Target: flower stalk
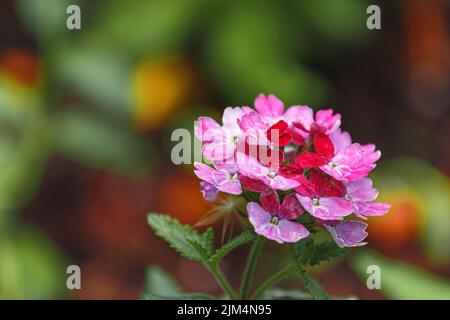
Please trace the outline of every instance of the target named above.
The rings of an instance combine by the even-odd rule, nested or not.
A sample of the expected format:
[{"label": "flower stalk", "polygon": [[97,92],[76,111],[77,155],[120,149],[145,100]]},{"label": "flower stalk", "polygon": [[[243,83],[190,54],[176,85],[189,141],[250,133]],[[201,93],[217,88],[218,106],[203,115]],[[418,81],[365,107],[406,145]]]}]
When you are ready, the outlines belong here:
[{"label": "flower stalk", "polygon": [[257,260],[260,254],[264,241],[264,237],[258,236],[256,240],[253,244],[250,251],[245,270],[243,276],[241,286],[240,294],[240,298],[245,300],[248,294]]}]

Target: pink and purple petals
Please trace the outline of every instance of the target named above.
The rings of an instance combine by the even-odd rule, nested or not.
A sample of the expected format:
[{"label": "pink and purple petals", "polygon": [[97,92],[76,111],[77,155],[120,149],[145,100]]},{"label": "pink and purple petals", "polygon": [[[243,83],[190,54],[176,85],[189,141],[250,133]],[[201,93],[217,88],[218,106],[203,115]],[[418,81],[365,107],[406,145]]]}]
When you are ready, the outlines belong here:
[{"label": "pink and purple petals", "polygon": [[381,155],[380,151],[375,151],[375,147],[373,144],[365,145],[361,145],[356,143],[348,146],[336,153],[334,157],[326,165],[320,166],[320,169],[336,179],[343,181],[352,181],[361,179],[367,177],[368,175],[376,166],[375,162],[379,159]]},{"label": "pink and purple petals", "polygon": [[341,116],[340,114],[333,114],[333,111],[331,109],[323,110],[319,110],[316,114],[315,119],[313,119],[313,111],[308,107],[302,107],[301,111],[303,116],[295,121],[294,120],[293,125],[301,130],[306,133],[316,134],[317,133],[329,134],[335,131],[340,126],[341,120],[340,122]]},{"label": "pink and purple petals", "polygon": [[297,105],[286,108],[282,101],[275,96],[260,94],[254,102],[254,108],[246,107],[229,107],[224,110],[221,124],[209,117],[200,117],[195,127],[195,135],[202,143],[203,157],[210,161],[212,166],[196,162],[194,172],[201,181],[201,192],[206,200],[214,201],[220,192],[236,195],[250,191],[258,194],[246,194],[247,198],[255,199],[259,193],[259,202],[247,203],[248,217],[256,233],[280,243],[289,243],[296,242],[309,235],[308,229],[296,221],[305,211],[309,213],[308,218],[314,220],[329,231],[339,246],[348,247],[364,245],[367,234],[365,223],[346,219],[352,214],[361,219],[366,220],[372,216],[382,216],[390,209],[389,205],[375,201],[379,193],[368,177],[381,155],[372,144],[363,145],[352,142],[351,135],[340,128],[341,115],[330,109],[314,112],[310,107]]},{"label": "pink and purple petals", "polygon": [[201,182],[200,183],[200,190],[204,199],[209,202],[213,202],[216,201],[219,193],[219,190],[213,185],[207,182],[203,181]]},{"label": "pink and purple petals", "polygon": [[386,214],[389,210],[391,206],[387,204],[376,202],[369,203],[361,202],[354,202],[353,204],[354,208],[354,212],[356,216],[364,220],[365,220],[370,216],[382,216]]},{"label": "pink and purple petals", "polygon": [[198,178],[212,185],[219,190],[223,192],[231,194],[238,195],[242,193],[242,188],[240,182],[238,178],[237,168],[233,166],[229,165],[222,165],[217,167],[219,168],[214,169],[203,163],[195,162],[194,165],[196,169],[194,172]]},{"label": "pink and purple petals", "polygon": [[316,114],[315,119],[315,123],[321,128],[319,132],[326,133],[324,134],[329,134],[333,132],[340,126],[341,122],[341,115],[339,114],[334,114],[333,110],[332,109],[329,109],[325,110],[319,110]]},{"label": "pink and purple petals", "polygon": [[368,178],[357,180],[346,183],[346,192],[348,200],[356,201],[360,201],[367,202],[375,200],[378,196],[379,192],[377,189],[373,188],[372,180]]},{"label": "pink and purple petals", "polygon": [[297,198],[305,210],[313,216],[320,219],[325,220],[341,220],[345,217],[353,213],[353,207],[351,202],[343,198],[335,197],[311,198],[302,196],[297,194]]},{"label": "pink and purple petals", "polygon": [[214,133],[220,132],[222,131],[220,125],[213,119],[209,117],[199,117],[196,124],[194,128],[194,132],[197,139],[203,142],[209,142],[213,139]]},{"label": "pink and purple petals", "polygon": [[350,134],[347,132],[342,131],[339,127],[338,129],[333,132],[329,135],[330,140],[332,141],[335,151],[336,152],[337,152],[348,146],[352,144],[352,140]]},{"label": "pink and purple petals", "polygon": [[196,136],[203,144],[203,156],[211,161],[222,161],[230,159],[234,156],[236,149],[236,140],[241,136],[242,132],[238,123],[240,119],[249,111],[247,109],[245,112],[240,108],[236,107],[236,108],[229,107],[225,109],[222,121],[224,126],[220,126],[214,119],[207,117],[200,117],[198,120],[194,130]]},{"label": "pink and purple petals", "polygon": [[266,185],[272,189],[277,190],[281,190],[286,191],[294,188],[300,184],[296,180],[283,177],[282,175],[278,174],[279,164],[270,162],[270,166],[266,166],[262,164],[256,159],[243,153],[237,152],[237,163],[239,170],[241,174],[250,178],[262,181]]},{"label": "pink and purple petals", "polygon": [[308,236],[309,236],[309,232],[302,224],[284,219],[280,219],[278,223],[278,239],[272,239],[280,243],[295,243]]},{"label": "pink and purple petals", "polygon": [[351,220],[340,222],[325,222],[324,227],[329,231],[336,243],[340,247],[356,247],[365,245],[368,243],[363,241],[368,235],[367,231],[366,233],[367,224],[363,222]]},{"label": "pink and purple petals", "polygon": [[304,226],[297,222],[289,221],[298,217],[302,214],[303,210],[299,203],[295,201],[297,199],[287,196],[280,207],[278,195],[273,190],[264,192],[261,196],[260,201],[261,205],[254,202],[248,203],[247,208],[249,219],[255,230],[255,232],[269,239],[282,243],[286,242],[291,243],[296,242],[308,236],[309,232]]}]

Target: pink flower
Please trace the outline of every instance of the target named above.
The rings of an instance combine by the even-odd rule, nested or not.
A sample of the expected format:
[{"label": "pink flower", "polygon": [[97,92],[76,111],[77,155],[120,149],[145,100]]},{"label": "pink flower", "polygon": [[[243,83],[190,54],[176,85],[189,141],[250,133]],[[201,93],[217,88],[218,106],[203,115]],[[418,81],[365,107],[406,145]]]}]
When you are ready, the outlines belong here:
[{"label": "pink flower", "polygon": [[337,152],[352,144],[352,140],[350,134],[347,132],[342,131],[339,127],[337,129],[328,135],[329,138],[332,142],[334,147],[334,151]]},{"label": "pink flower", "polygon": [[368,234],[366,231],[367,224],[363,222],[351,220],[341,222],[333,221],[328,221],[323,223],[323,226],[328,230],[338,246],[341,247],[356,247],[365,245],[368,242],[361,242],[366,238]]},{"label": "pink flower", "polygon": [[215,165],[216,169],[213,168],[203,163],[195,162],[194,165],[196,169],[194,172],[198,178],[208,183],[216,188],[220,191],[231,194],[237,195],[242,193],[242,190],[240,182],[238,178],[237,168],[232,165]]},{"label": "pink flower", "polygon": [[254,104],[257,111],[267,122],[272,127],[268,130],[267,135],[271,135],[270,131],[275,129],[280,130],[279,135],[280,140],[279,146],[284,146],[293,141],[298,145],[302,145],[304,140],[300,130],[294,127],[293,123],[302,115],[302,106],[292,106],[284,113],[285,107],[283,102],[273,95],[264,96],[264,94],[260,94],[255,100]]},{"label": "pink flower", "polygon": [[353,181],[346,184],[347,190],[345,198],[352,201],[355,215],[362,219],[367,220],[366,216],[382,216],[390,209],[390,205],[382,203],[375,202],[371,202],[377,198],[378,194],[378,190],[372,187],[372,180],[368,178],[359,180]]},{"label": "pink flower", "polygon": [[317,170],[312,170],[309,180],[304,176],[299,177],[296,179],[300,182],[300,186],[295,189],[297,198],[308,213],[315,217],[324,220],[341,220],[346,216],[350,215],[353,211],[352,202],[344,198],[342,188],[338,181],[330,180]]},{"label": "pink flower", "polygon": [[361,145],[357,143],[351,144],[336,152],[333,144],[329,137],[324,134],[317,133],[314,138],[314,146],[316,153],[310,152],[305,152],[298,155],[295,160],[297,164],[304,168],[310,168],[319,167],[320,169],[336,179],[343,181],[352,181],[364,178],[376,167],[375,162],[379,159],[381,155],[380,151],[375,151],[375,147],[373,144]]},{"label": "pink flower", "polygon": [[217,198],[219,191],[215,186],[205,181],[201,181],[200,184],[200,190],[204,199],[209,202],[213,202],[217,200]]},{"label": "pink flower", "polygon": [[237,165],[241,174],[250,178],[253,179],[262,181],[265,185],[275,190],[282,190],[286,191],[295,188],[300,184],[294,179],[288,178],[280,174],[279,170],[280,168],[279,161],[266,161],[267,166],[263,164],[255,158],[244,153],[238,152],[237,155]]},{"label": "pink flower", "polygon": [[244,115],[250,111],[250,108],[229,107],[225,109],[222,120],[223,123],[222,127],[213,119],[209,117],[200,117],[195,127],[195,135],[203,144],[203,154],[209,161],[222,161],[230,159],[234,156],[236,149],[236,140],[241,136],[242,132],[238,122]]},{"label": "pink flower", "polygon": [[341,122],[341,114],[333,114],[333,110],[330,109],[317,111],[315,118],[315,120],[313,116],[313,110],[306,106],[301,106],[299,110],[297,111],[299,114],[298,118],[293,122],[293,125],[302,131],[305,138],[309,133],[313,135],[317,133],[329,134],[333,132],[340,126]]},{"label": "pink flower", "polygon": [[254,228],[256,233],[261,235],[269,239],[282,243],[286,242],[290,243],[294,243],[308,236],[309,232],[304,226],[297,222],[291,221],[300,217],[304,211],[294,194],[287,195],[281,205],[277,193],[272,190],[268,190],[260,194],[260,204],[253,202],[248,203],[247,208],[249,219]]}]

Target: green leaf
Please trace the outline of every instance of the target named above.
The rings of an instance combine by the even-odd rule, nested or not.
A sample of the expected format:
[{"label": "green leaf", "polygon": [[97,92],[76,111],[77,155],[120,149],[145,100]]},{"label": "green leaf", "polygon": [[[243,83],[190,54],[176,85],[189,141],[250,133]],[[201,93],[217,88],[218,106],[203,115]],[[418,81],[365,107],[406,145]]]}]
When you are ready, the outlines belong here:
[{"label": "green leaf", "polygon": [[246,231],[229,241],[224,245],[220,248],[211,256],[210,261],[213,264],[217,263],[225,256],[233,250],[240,246],[241,246],[256,239],[256,236],[254,232],[250,231]]},{"label": "green leaf", "polygon": [[381,276],[381,290],[388,298],[393,299],[420,300],[437,299],[450,300],[450,281],[446,279],[419,269],[405,263],[389,259],[369,250],[361,250],[352,258],[351,266],[363,281],[366,282],[370,274],[367,273],[368,266],[375,265],[380,268]]},{"label": "green leaf", "polygon": [[157,295],[165,296],[176,295],[181,294],[183,291],[181,287],[171,275],[167,272],[161,268],[157,266],[151,266],[147,268],[145,278],[144,297],[148,296]]},{"label": "green leaf", "polygon": [[291,245],[290,247],[294,257],[295,261],[295,263],[301,267],[307,265],[314,251],[314,243],[313,238],[310,237],[303,239],[300,241]]},{"label": "green leaf", "polygon": [[328,261],[332,259],[340,257],[351,251],[347,248],[341,248],[336,245],[334,241],[325,241],[318,244],[314,245],[314,249],[312,254],[308,262],[311,266],[317,265],[324,261]]},{"label": "green leaf", "polygon": [[349,248],[341,248],[336,245],[334,241],[324,241],[315,245],[313,238],[309,237],[291,245],[291,249],[296,263],[301,267],[318,265],[322,262],[327,261],[340,257],[349,252]]},{"label": "green leaf", "polygon": [[183,256],[194,261],[206,261],[212,255],[213,249],[213,233],[212,229],[208,229],[204,234],[200,235],[198,232],[187,225],[181,225],[178,220],[172,218],[166,215],[152,213],[148,215],[148,222],[157,235],[161,237],[169,243],[172,248],[173,248]]},{"label": "green leaf", "polygon": [[325,300],[329,299],[329,297],[325,291],[319,283],[319,282],[309,275],[302,269],[299,269],[298,273],[302,279],[304,283],[305,289],[307,289],[313,299],[318,300]]}]

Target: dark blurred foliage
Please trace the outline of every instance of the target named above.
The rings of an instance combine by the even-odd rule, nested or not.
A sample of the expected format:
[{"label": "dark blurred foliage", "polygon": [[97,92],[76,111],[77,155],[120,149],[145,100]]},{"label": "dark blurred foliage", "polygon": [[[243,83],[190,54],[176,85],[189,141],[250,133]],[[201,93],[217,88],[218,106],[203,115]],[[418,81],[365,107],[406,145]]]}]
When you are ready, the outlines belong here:
[{"label": "dark blurred foliage", "polygon": [[[382,29],[370,31],[366,28],[366,9],[369,2],[363,0],[215,1],[200,0],[182,1],[101,1],[5,0],[0,2],[0,298],[139,298],[143,286],[146,267],[153,263],[172,272],[186,290],[220,294],[220,290],[201,266],[179,257],[149,230],[146,224],[146,213],[152,211],[169,213],[184,223],[194,224],[212,207],[202,199],[191,167],[172,165],[170,133],[177,128],[192,129],[193,121],[200,115],[218,116],[226,105],[251,105],[258,92],[275,93],[288,104],[308,104],[314,107],[332,107],[343,115],[343,127],[362,143],[374,142],[384,153],[376,178],[383,199],[393,205],[392,212],[369,225],[370,247],[393,260],[365,250],[317,270],[320,280],[332,295],[365,298],[414,298],[419,286],[424,297],[448,296],[448,287],[436,285],[434,277],[449,278],[450,244],[450,195],[449,46],[449,3],[443,0],[378,1],[382,14]],[[259,278],[271,273],[283,264],[285,251],[269,243],[263,254]],[[386,272],[383,291],[368,290],[365,285],[367,263],[380,264]],[[238,284],[244,257],[244,248],[229,257],[223,266],[232,283]],[[65,267],[70,264],[80,265],[82,272],[82,290],[69,292],[65,287]],[[82,11],[82,31],[68,31],[65,25],[67,5],[78,2]],[[295,288],[299,283],[287,280],[283,285]],[[399,271],[398,259],[410,264]]]}]

